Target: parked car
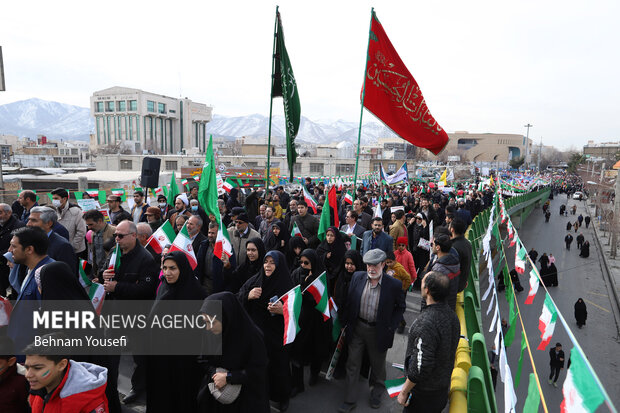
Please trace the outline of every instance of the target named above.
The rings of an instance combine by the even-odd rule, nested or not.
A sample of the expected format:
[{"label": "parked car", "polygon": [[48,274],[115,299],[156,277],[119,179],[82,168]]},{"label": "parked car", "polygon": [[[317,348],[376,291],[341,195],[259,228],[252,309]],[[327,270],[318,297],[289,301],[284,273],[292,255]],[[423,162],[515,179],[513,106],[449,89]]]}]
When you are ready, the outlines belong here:
[{"label": "parked car", "polygon": [[576,200],[583,200],[587,199],[587,196],[582,192],[578,191],[573,194],[573,199]]}]

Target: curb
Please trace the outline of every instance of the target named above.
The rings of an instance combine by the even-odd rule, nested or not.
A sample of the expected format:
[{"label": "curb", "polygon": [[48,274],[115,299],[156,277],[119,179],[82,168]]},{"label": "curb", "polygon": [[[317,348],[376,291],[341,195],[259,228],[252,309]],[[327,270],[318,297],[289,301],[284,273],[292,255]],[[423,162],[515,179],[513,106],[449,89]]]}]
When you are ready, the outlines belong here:
[{"label": "curb", "polygon": [[[615,299],[616,308],[613,312],[616,320],[616,326],[618,335],[616,340],[620,342],[620,301],[615,280],[611,273],[610,268],[606,254],[599,239],[599,235],[598,232],[597,227],[593,222],[593,226],[595,237],[599,252],[603,259],[604,269],[603,273],[606,278],[605,280],[608,284],[611,290],[613,299]],[[588,207],[587,209],[588,214],[591,215]]]}]

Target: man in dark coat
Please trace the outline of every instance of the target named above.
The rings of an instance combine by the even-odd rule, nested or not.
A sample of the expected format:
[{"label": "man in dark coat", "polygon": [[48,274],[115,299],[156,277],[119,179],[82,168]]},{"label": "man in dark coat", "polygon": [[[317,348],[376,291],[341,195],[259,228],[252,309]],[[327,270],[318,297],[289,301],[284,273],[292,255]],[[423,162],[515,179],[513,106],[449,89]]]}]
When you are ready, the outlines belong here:
[{"label": "man in dark coat", "polygon": [[394,241],[392,237],[383,231],[383,222],[381,217],[375,217],[372,221],[372,229],[364,232],[361,252],[363,256],[367,252],[373,249],[380,249],[385,252],[391,251],[393,252]]},{"label": "man in dark coat", "polygon": [[372,371],[369,382],[372,387],[370,399],[370,406],[376,409],[381,406],[381,398],[386,391],[384,382],[386,378],[386,358],[387,350],[392,347],[395,330],[399,325],[406,307],[400,281],[384,274],[386,254],[378,249],[372,249],[365,254],[363,259],[367,266],[367,271],[358,271],[353,274],[346,299],[343,324],[345,325],[349,353],[346,368],[346,384],[345,399],[338,411],[344,413],[350,412],[355,408],[358,393],[357,387],[364,351],[368,354]]},{"label": "man in dark coat", "polygon": [[452,247],[458,252],[460,264],[460,271],[458,287],[458,292],[463,291],[467,283],[469,276],[472,257],[472,247],[470,242],[464,236],[466,229],[465,223],[459,218],[455,218],[450,225],[450,229],[452,236]]},{"label": "man in dark coat", "polygon": [[318,246],[319,240],[317,236],[319,227],[319,221],[317,216],[309,214],[307,204],[304,200],[300,200],[297,205],[298,215],[292,217],[288,230],[291,232],[295,223],[299,229],[306,244],[310,248],[315,248]]},{"label": "man in dark coat", "polygon": [[570,250],[571,243],[573,242],[573,237],[569,232],[565,237],[564,241],[565,241],[567,251],[568,250]]},{"label": "man in dark coat", "polygon": [[585,240],[583,233],[581,233],[576,237],[577,247],[579,249],[581,249],[583,244]]},{"label": "man in dark coat", "polygon": [[3,256],[8,250],[10,245],[10,241],[12,237],[11,232],[16,229],[23,227],[24,223],[18,220],[12,213],[12,209],[10,205],[2,203],[0,206],[0,296],[6,296],[6,291],[9,286],[9,275],[10,269],[7,264],[6,258]]},{"label": "man in dark coat", "polygon": [[549,377],[549,384],[553,384],[557,388],[557,382],[559,375],[561,371],[564,367],[564,354],[561,343],[556,343],[556,346],[550,349],[549,353],[550,357],[550,365],[551,371]]},{"label": "man in dark coat", "polygon": [[586,216],[584,220],[586,228],[589,228],[589,225],[591,220],[590,216]]}]

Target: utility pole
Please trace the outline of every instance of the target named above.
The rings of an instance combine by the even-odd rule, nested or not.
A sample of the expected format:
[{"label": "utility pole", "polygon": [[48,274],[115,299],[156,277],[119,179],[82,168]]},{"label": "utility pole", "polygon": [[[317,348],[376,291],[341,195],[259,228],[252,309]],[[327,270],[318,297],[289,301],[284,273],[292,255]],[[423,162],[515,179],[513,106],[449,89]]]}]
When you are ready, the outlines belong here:
[{"label": "utility pole", "polygon": [[525,149],[525,160],[526,164],[529,164],[528,159],[529,138],[529,129],[534,126],[528,123],[528,124],[523,126],[527,128],[526,138]]},{"label": "utility pole", "polygon": [[539,174],[540,172],[540,163],[542,147],[542,136],[540,139],[539,154],[538,152],[537,167]]},{"label": "utility pole", "polygon": [[617,232],[619,227],[620,209],[620,200],[618,196],[620,193],[620,177],[616,176],[615,188],[614,209],[613,221],[612,234],[611,245],[610,258],[616,258],[616,252],[618,236]]}]

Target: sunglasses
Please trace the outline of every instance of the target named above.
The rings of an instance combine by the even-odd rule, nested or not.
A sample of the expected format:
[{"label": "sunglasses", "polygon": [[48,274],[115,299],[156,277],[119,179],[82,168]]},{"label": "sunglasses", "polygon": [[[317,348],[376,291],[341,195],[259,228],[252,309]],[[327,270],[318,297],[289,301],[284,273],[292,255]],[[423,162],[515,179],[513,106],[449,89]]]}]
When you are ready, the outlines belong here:
[{"label": "sunglasses", "polygon": [[300,263],[302,265],[309,265],[310,263],[309,261],[305,260],[301,260]]},{"label": "sunglasses", "polygon": [[127,236],[132,234],[127,233],[129,234],[126,234],[114,233],[113,235],[115,238],[122,239]]}]

